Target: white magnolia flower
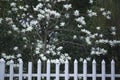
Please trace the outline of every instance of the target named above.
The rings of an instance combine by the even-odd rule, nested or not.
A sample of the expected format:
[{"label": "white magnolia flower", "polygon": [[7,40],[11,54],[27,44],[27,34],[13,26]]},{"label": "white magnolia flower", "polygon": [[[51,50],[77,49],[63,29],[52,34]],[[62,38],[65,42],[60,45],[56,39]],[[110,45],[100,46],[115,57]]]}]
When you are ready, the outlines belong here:
[{"label": "white magnolia flower", "polygon": [[111,19],[110,15],[107,15],[106,17],[107,19]]},{"label": "white magnolia flower", "polygon": [[33,9],[36,11],[40,11],[38,10],[44,6],[42,5],[44,4],[40,3]]},{"label": "white magnolia flower", "polygon": [[76,39],[78,37],[75,35],[74,34],[73,39]]},{"label": "white magnolia flower", "polygon": [[6,53],[2,53],[2,57],[6,57]]},{"label": "white magnolia flower", "polygon": [[71,4],[67,4],[62,6],[67,10],[68,10],[73,7],[72,6]]},{"label": "white magnolia flower", "polygon": [[87,10],[88,14],[89,17],[96,16],[97,16],[97,13],[92,11],[93,10],[89,10],[88,11]]},{"label": "white magnolia flower", "polygon": [[105,12],[103,12],[102,15],[105,16],[108,14]]},{"label": "white magnolia flower", "polygon": [[23,9],[24,7],[23,6],[19,6],[19,9]]},{"label": "white magnolia flower", "polygon": [[81,29],[81,32],[83,32],[89,35],[91,34],[91,32],[85,29]]},{"label": "white magnolia flower", "polygon": [[76,18],[75,20],[83,25],[86,25],[85,19],[82,15],[82,17]]},{"label": "white magnolia flower", "polygon": [[53,59],[52,58],[51,63],[56,63],[56,61],[57,60]]},{"label": "white magnolia flower", "polygon": [[112,25],[111,30],[115,31],[117,29],[115,28],[117,27],[113,26]]},{"label": "white magnolia flower", "polygon": [[84,62],[82,61],[85,59],[81,58],[79,60],[80,62]]},{"label": "white magnolia flower", "polygon": [[97,30],[100,30],[100,27],[96,27]]},{"label": "white magnolia flower", "polygon": [[87,57],[86,60],[89,61],[92,59],[89,57]]},{"label": "white magnolia flower", "polygon": [[86,37],[85,39],[87,44],[89,45],[93,44],[92,43],[90,39],[90,37]]},{"label": "white magnolia flower", "polygon": [[47,61],[47,58],[44,56],[40,58],[44,61]]},{"label": "white magnolia flower", "polygon": [[34,29],[32,28],[34,27],[30,26],[26,28],[26,31],[32,31]]},{"label": "white magnolia flower", "polygon": [[17,54],[17,58],[22,57],[22,55],[21,54]]},{"label": "white magnolia flower", "polygon": [[105,9],[104,8],[100,8],[100,11],[104,11]]},{"label": "white magnolia flower", "polygon": [[78,28],[82,28],[83,26],[78,24],[77,26]]},{"label": "white magnolia flower", "polygon": [[18,31],[20,29],[15,26],[17,25],[12,25],[12,27],[14,31]]},{"label": "white magnolia flower", "polygon": [[103,35],[104,34],[99,34],[99,38],[100,36],[102,39]]},{"label": "white magnolia flower", "polygon": [[45,18],[45,16],[41,14],[36,15],[38,16],[38,20],[40,20],[44,18]]},{"label": "white magnolia flower", "polygon": [[18,50],[18,47],[16,46],[12,49],[14,50]]},{"label": "white magnolia flower", "polygon": [[33,26],[37,24],[38,22],[36,20],[32,20],[31,22],[30,20],[30,25]]},{"label": "white magnolia flower", "polygon": [[16,7],[16,3],[14,2],[13,2],[9,5],[12,7]]},{"label": "white magnolia flower", "polygon": [[50,54],[50,51],[48,50],[45,52],[48,54]]},{"label": "white magnolia flower", "polygon": [[93,0],[89,0],[89,3],[92,4],[93,4]]},{"label": "white magnolia flower", "polygon": [[8,61],[7,60],[6,65],[10,65],[10,61]]},{"label": "white magnolia flower", "polygon": [[60,25],[61,26],[65,26],[65,22],[61,22]]},{"label": "white magnolia flower", "polygon": [[62,50],[64,48],[61,46],[56,49],[58,50]]},{"label": "white magnolia flower", "polygon": [[110,34],[115,35],[116,35],[116,32],[114,31]]},{"label": "white magnolia flower", "polygon": [[75,16],[79,16],[80,14],[78,10],[75,10],[74,13]]}]

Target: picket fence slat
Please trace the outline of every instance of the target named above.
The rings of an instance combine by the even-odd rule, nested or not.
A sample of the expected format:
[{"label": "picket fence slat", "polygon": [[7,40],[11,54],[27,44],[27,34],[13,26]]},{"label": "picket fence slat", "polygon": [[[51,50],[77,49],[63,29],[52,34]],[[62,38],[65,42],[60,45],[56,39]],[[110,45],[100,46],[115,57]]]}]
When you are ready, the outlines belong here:
[{"label": "picket fence slat", "polygon": [[93,76],[92,79],[95,80],[96,80],[96,62],[97,61],[93,60],[92,65],[92,72]]},{"label": "picket fence slat", "polygon": [[115,63],[113,59],[111,62],[111,80],[115,80]]},{"label": "picket fence slat", "polygon": [[19,59],[19,80],[22,80],[23,72],[23,63],[22,59]]},{"label": "picket fence slat", "polygon": [[32,62],[29,62],[28,65],[28,80],[32,80]]},{"label": "picket fence slat", "polygon": [[69,63],[67,59],[65,62],[65,80],[68,80],[69,78]]},{"label": "picket fence slat", "polygon": [[73,77],[74,80],[77,80],[82,77],[84,79],[82,80],[87,80],[88,77],[91,77],[92,79],[93,80],[97,80],[97,77],[101,77],[101,80],[105,80],[107,76],[108,77],[112,79],[110,80],[115,80],[115,78],[120,78],[120,74],[116,74],[115,71],[115,62],[113,59],[111,62],[111,73],[107,74],[109,73],[106,74],[106,64],[104,60],[102,60],[101,65],[101,73],[98,74],[96,68],[97,70],[96,64],[98,63],[94,60],[93,59],[92,66],[92,73],[89,73],[88,75],[87,70],[87,66],[88,68],[87,63],[88,63],[86,59],[83,62],[83,73],[79,73],[78,70],[80,68],[82,68],[81,65],[79,67],[78,62],[76,59],[73,64],[74,66],[73,73],[69,73],[69,62],[67,59],[65,62],[64,73],[61,73],[60,70],[60,64],[61,64],[59,60],[57,59],[56,58],[55,67],[55,73],[51,73],[51,62],[49,59],[46,63],[46,73],[42,73],[42,64],[41,60],[38,60],[37,65],[37,73],[32,73],[32,62],[28,62],[28,73],[23,73],[23,67],[24,63],[23,63],[22,59],[19,59],[18,73],[14,73],[14,62],[12,59],[10,62],[9,71],[11,72],[5,73],[5,68],[6,68],[5,64],[5,60],[4,59],[0,59],[0,68],[3,68],[1,69],[0,70],[0,80],[5,80],[5,77],[7,77],[10,79],[8,80],[13,80],[14,77],[18,77],[18,80],[23,80],[23,77],[27,77],[29,79],[27,80],[32,80],[32,77],[36,77],[38,79],[36,80],[41,80],[42,77],[46,77],[46,80],[51,80],[51,77],[54,77],[55,79],[56,80],[60,80],[60,77],[62,77],[66,80],[69,80],[70,77]]},{"label": "picket fence slat", "polygon": [[74,62],[74,80],[78,80],[78,63],[76,59]]},{"label": "picket fence slat", "polygon": [[37,80],[41,80],[41,60],[39,58],[37,65]]},{"label": "picket fence slat", "polygon": [[56,61],[56,80],[59,80],[59,74],[60,64],[58,58]]},{"label": "picket fence slat", "polygon": [[48,60],[47,63],[47,80],[50,80],[50,60]]},{"label": "picket fence slat", "polygon": [[85,59],[83,62],[83,80],[87,80],[87,61]]},{"label": "picket fence slat", "polygon": [[10,80],[13,80],[14,68],[13,70],[14,65],[13,67],[14,61],[12,59],[10,62]]},{"label": "picket fence slat", "polygon": [[4,80],[4,75],[5,77],[4,73],[5,75],[5,60],[4,59],[0,59],[0,69],[1,67],[0,72],[0,80]]},{"label": "picket fence slat", "polygon": [[101,68],[102,72],[102,80],[105,80],[105,70],[106,72],[105,67],[105,62],[106,61],[102,60],[101,65],[102,70]]}]

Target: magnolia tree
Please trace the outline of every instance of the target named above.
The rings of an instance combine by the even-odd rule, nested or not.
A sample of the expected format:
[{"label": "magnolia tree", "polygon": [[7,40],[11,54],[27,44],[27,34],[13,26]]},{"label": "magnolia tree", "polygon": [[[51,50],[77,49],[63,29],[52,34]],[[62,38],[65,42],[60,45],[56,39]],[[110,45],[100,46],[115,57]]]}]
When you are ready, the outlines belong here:
[{"label": "magnolia tree", "polygon": [[[104,30],[103,26],[99,25],[99,22],[98,24],[94,26],[92,22],[92,19],[97,18],[100,16],[109,21],[111,20],[111,11],[108,10],[104,8],[99,8],[95,10],[89,9],[87,11],[83,12],[80,10],[75,9],[72,5],[72,1],[70,0],[39,0],[27,2],[27,0],[1,0],[0,2],[5,4],[0,10],[2,11],[0,17],[0,32],[2,32],[0,38],[0,49],[1,57],[6,58],[4,59],[8,60],[7,64],[9,64],[9,60],[12,59],[17,59],[22,58],[26,61],[30,60],[32,61],[36,60],[40,58],[42,61],[46,61],[47,59],[51,59],[51,62],[54,63],[56,59],[59,59],[62,64],[66,59],[70,60],[75,58],[80,59],[81,62],[85,58],[89,61],[93,55],[97,55],[98,56],[102,55],[106,55],[108,51],[107,52],[108,47],[106,47],[106,44],[112,47],[118,45],[120,41],[116,39],[110,39],[108,38],[108,34],[113,35],[111,36],[116,36],[117,32],[116,33],[116,28],[114,25],[108,28],[110,29],[109,33],[103,32],[107,29]],[[92,1],[94,0],[90,0],[88,3],[92,6],[94,2]]]}]

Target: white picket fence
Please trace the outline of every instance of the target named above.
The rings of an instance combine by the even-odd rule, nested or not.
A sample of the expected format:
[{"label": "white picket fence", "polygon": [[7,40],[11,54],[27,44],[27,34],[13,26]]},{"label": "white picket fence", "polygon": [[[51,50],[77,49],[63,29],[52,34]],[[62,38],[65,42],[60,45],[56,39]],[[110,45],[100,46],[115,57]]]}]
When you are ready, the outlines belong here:
[{"label": "white picket fence", "polygon": [[32,62],[29,62],[28,65],[28,73],[24,73],[23,70],[23,63],[22,59],[19,59],[19,65],[18,69],[19,69],[17,74],[15,73],[14,72],[14,62],[12,59],[10,62],[9,73],[5,73],[5,61],[4,59],[0,59],[0,80],[5,80],[5,77],[8,77],[9,79],[10,80],[14,80],[14,77],[18,77],[18,80],[23,80],[23,77],[27,77],[27,80],[32,80],[32,77],[36,77],[38,79],[36,80],[41,80],[41,77],[46,77],[46,80],[51,80],[50,76],[51,77],[54,77],[55,79],[56,80],[60,80],[60,77],[64,77],[64,80],[69,80],[70,77],[73,77],[74,80],[78,80],[80,76],[81,77],[82,77],[83,80],[87,80],[87,77],[91,77],[92,79],[93,80],[97,80],[97,77],[100,77],[101,79],[102,80],[106,80],[106,77],[110,77],[112,79],[110,80],[115,80],[115,78],[120,78],[120,74],[115,74],[115,62],[113,59],[111,62],[111,72],[110,74],[106,74],[106,65],[104,59],[101,63],[101,73],[99,74],[95,71],[97,71],[96,68],[96,62],[97,61],[93,60],[92,65],[92,71],[91,75],[90,72],[88,75],[87,70],[87,62],[85,59],[83,62],[83,73],[78,73],[78,68],[82,68],[80,67],[78,67],[78,62],[76,59],[73,64],[74,64],[74,71],[73,73],[69,73],[69,62],[67,59],[64,64],[65,64],[65,69],[64,73],[60,73],[60,64],[59,60],[56,60],[55,65],[55,73],[51,73],[51,61],[49,60],[47,61],[46,66],[46,73],[42,73],[41,70],[43,69],[41,65],[42,65],[42,62],[39,60],[38,59],[37,66],[37,73],[32,73]]}]

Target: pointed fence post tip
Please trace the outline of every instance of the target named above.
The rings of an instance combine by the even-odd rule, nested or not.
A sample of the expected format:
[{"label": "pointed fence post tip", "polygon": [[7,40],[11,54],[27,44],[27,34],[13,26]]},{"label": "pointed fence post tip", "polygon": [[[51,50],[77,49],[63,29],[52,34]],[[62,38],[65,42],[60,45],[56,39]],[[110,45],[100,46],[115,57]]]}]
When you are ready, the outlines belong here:
[{"label": "pointed fence post tip", "polygon": [[103,58],[102,63],[103,64],[105,64],[105,60]]},{"label": "pointed fence post tip", "polygon": [[47,63],[50,63],[50,60],[48,58]]},{"label": "pointed fence post tip", "polygon": [[10,62],[11,64],[15,62],[11,59]]},{"label": "pointed fence post tip", "polygon": [[96,63],[96,62],[95,58],[92,63]]},{"label": "pointed fence post tip", "polygon": [[39,58],[38,63],[41,63],[41,60]]},{"label": "pointed fence post tip", "polygon": [[83,63],[87,63],[87,61],[88,60],[84,59]]},{"label": "pointed fence post tip", "polygon": [[77,58],[76,60],[75,58],[74,63],[78,63]]},{"label": "pointed fence post tip", "polygon": [[19,63],[23,63],[22,59],[20,58],[18,59]]},{"label": "pointed fence post tip", "polygon": [[111,63],[115,63],[114,59],[112,59]]},{"label": "pointed fence post tip", "polygon": [[1,57],[0,62],[4,62],[6,61],[2,58]]},{"label": "pointed fence post tip", "polygon": [[68,60],[66,58],[65,63],[68,63]]},{"label": "pointed fence post tip", "polygon": [[56,61],[57,65],[59,62],[59,60],[57,58]]}]

